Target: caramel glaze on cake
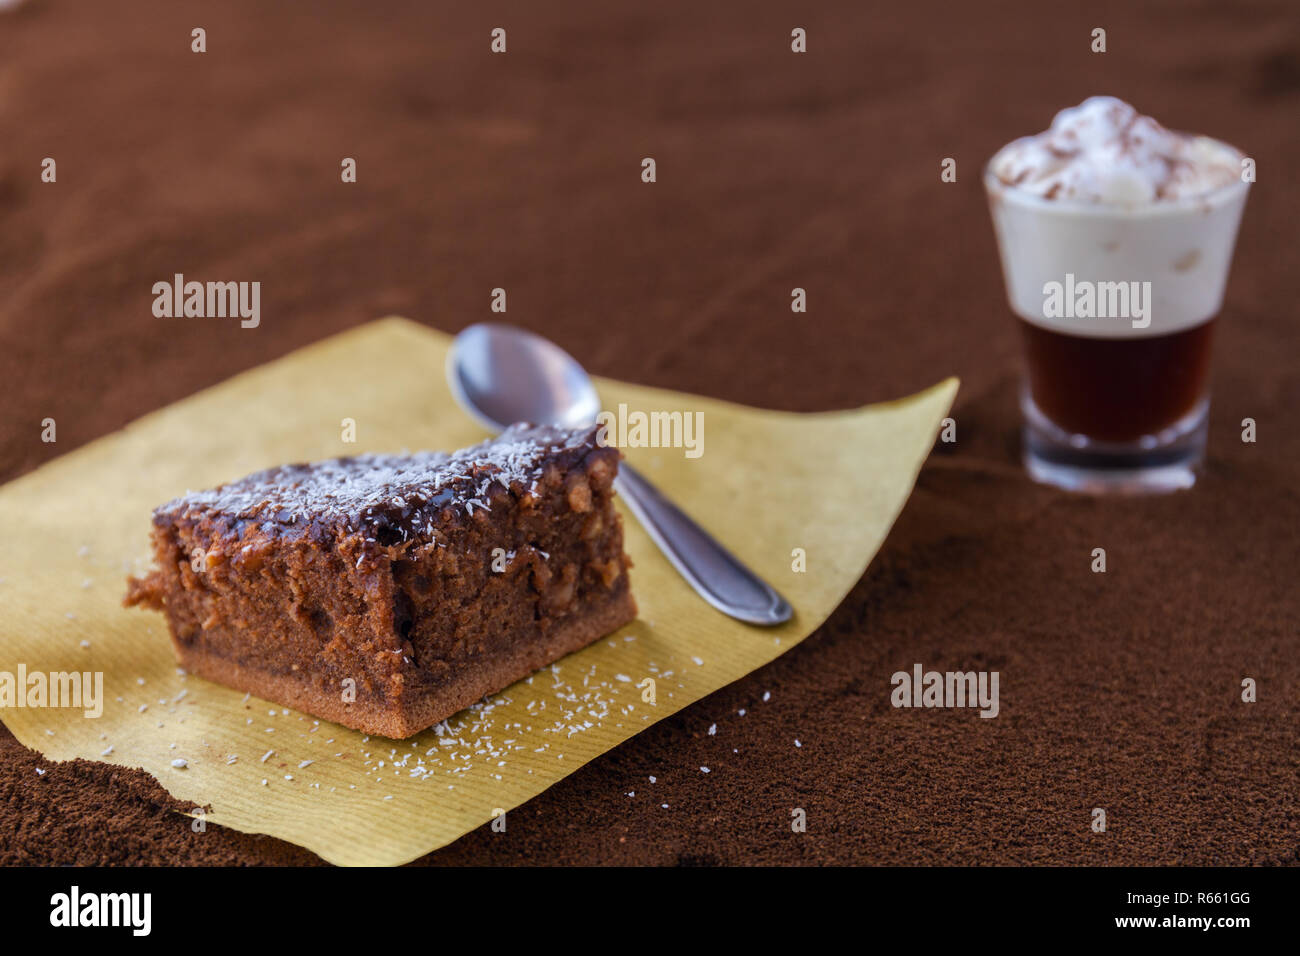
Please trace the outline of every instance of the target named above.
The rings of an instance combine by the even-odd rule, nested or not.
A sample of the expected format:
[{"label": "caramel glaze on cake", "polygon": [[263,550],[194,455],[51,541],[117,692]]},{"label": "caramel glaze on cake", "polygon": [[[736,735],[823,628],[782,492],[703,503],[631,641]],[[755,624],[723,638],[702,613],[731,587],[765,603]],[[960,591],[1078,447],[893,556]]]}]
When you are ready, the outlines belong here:
[{"label": "caramel glaze on cake", "polygon": [[410,736],[609,633],[635,617],[613,488],[620,453],[596,442],[597,428],[568,430],[519,424],[492,440],[451,454],[367,455],[270,469],[220,487],[174,500],[154,511],[153,543],[159,570],[130,581],[126,602],[164,611],[179,662],[189,672],[359,730],[396,738]]}]

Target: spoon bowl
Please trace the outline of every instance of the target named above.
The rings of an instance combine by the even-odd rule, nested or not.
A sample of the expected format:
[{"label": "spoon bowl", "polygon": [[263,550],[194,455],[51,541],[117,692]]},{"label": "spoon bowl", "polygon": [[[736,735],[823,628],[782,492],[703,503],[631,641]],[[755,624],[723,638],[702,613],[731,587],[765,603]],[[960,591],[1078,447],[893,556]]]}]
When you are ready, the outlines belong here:
[{"label": "spoon bowl", "polygon": [[594,424],[601,407],[594,384],[581,365],[559,346],[531,332],[502,324],[482,323],[469,326],[456,337],[448,357],[447,376],[457,401],[483,425],[499,430],[519,421],[573,428]]}]

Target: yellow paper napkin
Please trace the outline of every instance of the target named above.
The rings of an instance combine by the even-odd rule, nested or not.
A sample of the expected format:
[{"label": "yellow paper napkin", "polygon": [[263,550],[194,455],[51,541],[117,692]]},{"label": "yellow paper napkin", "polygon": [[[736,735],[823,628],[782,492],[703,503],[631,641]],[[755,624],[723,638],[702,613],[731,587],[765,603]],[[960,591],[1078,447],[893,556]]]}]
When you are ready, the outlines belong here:
[{"label": "yellow paper napkin", "polygon": [[[954,378],[902,401],[825,414],[778,413],[608,380],[597,383],[607,410],[703,412],[703,454],[689,459],[681,448],[627,448],[627,458],[792,602],[796,618],[775,630],[742,625],[713,610],[686,585],[626,510],[624,520],[639,620],[409,741],[372,738],[177,671],[161,614],[120,607],[127,575],[148,569],[150,512],[160,502],[274,465],[364,452],[460,448],[485,436],[454,404],[442,376],[450,338],[405,320],[391,317],[323,341],[169,406],[0,488],[0,684],[59,672],[103,676],[98,717],[47,691],[44,707],[20,706],[36,698],[5,699],[0,716],[20,742],[58,761],[79,757],[147,769],[176,797],[207,808],[206,820],[240,830],[272,834],[340,864],[400,864],[440,847],[528,799],[640,730],[754,670],[797,644],[824,620],[862,574],[906,500],[958,386]],[[346,419],[354,423],[355,442],[345,442]]]}]

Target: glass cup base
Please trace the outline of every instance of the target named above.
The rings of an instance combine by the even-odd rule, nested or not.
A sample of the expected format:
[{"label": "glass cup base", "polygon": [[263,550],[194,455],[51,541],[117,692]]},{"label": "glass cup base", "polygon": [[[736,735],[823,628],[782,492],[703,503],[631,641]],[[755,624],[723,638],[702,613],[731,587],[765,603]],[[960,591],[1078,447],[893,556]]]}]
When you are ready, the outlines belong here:
[{"label": "glass cup base", "polygon": [[1051,422],[1039,409],[1026,388],[1021,393],[1021,406],[1024,417],[1024,464],[1033,481],[1076,492],[1103,495],[1133,495],[1165,493],[1192,487],[1205,457],[1209,401],[1205,397],[1183,418],[1154,435],[1148,435],[1132,442],[1104,442],[1068,432]]}]

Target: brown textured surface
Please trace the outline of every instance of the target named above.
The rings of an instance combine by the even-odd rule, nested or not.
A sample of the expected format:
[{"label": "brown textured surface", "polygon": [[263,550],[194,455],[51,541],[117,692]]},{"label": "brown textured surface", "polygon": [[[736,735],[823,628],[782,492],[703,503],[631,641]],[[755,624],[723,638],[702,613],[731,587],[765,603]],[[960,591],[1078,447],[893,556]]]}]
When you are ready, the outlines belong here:
[{"label": "brown textured surface", "polygon": [[[1289,171],[1300,148],[1300,15],[1292,2],[1080,4],[1079,13],[1040,3],[857,5],[659,3],[652,7],[323,3],[315,6],[141,2],[127,18],[106,5],[33,0],[0,29],[0,381],[0,477],[10,478],[157,407],[326,334],[392,311],[453,331],[489,315],[489,290],[507,286],[511,320],[547,333],[600,373],[772,407],[811,411],[894,397],[960,373],[959,441],[936,452],[879,559],[821,632],[771,665],[642,734],[512,813],[506,834],[480,830],[427,859],[430,863],[673,862],[1298,862],[1296,699],[1300,696],[1294,530],[1300,523],[1295,236],[1299,185]],[[1088,501],[1031,486],[1017,464],[1015,385],[1020,342],[1005,302],[977,169],[997,147],[1093,92],[1114,92],[1174,128],[1194,128],[1239,145],[1259,161],[1214,355],[1210,467],[1194,492],[1154,501]],[[142,778],[82,763],[48,768],[0,732],[0,861],[300,862],[310,855],[282,844],[212,828],[198,836]],[[1002,715],[890,709],[888,675],[915,662],[943,669],[989,666],[1002,672]],[[152,317],[150,286],[178,271],[192,278],[263,281],[262,326]],[[1247,708],[1236,697],[1243,675],[1259,680],[1260,702]],[[340,157],[358,157],[360,182],[338,183]],[[488,54],[488,32],[507,26],[510,53]],[[809,29],[809,54],[787,52],[793,25]],[[58,158],[59,184],[38,183],[40,158]],[[1110,53],[1088,53],[1088,31],[1106,26]],[[187,52],[192,26],[207,27],[209,54]],[[809,314],[789,313],[793,286],[809,290]],[[38,441],[43,416],[59,420],[58,445]],[[641,157],[657,158],[659,183],[639,183]],[[1108,808],[1109,833],[1088,831],[1093,806]],[[939,162],[958,158],[959,183],[939,183]],[[1088,572],[1090,550],[1108,549],[1108,574]],[[1236,440],[1245,416],[1259,422],[1258,444]],[[793,806],[808,809],[808,834],[788,830]]]}]

